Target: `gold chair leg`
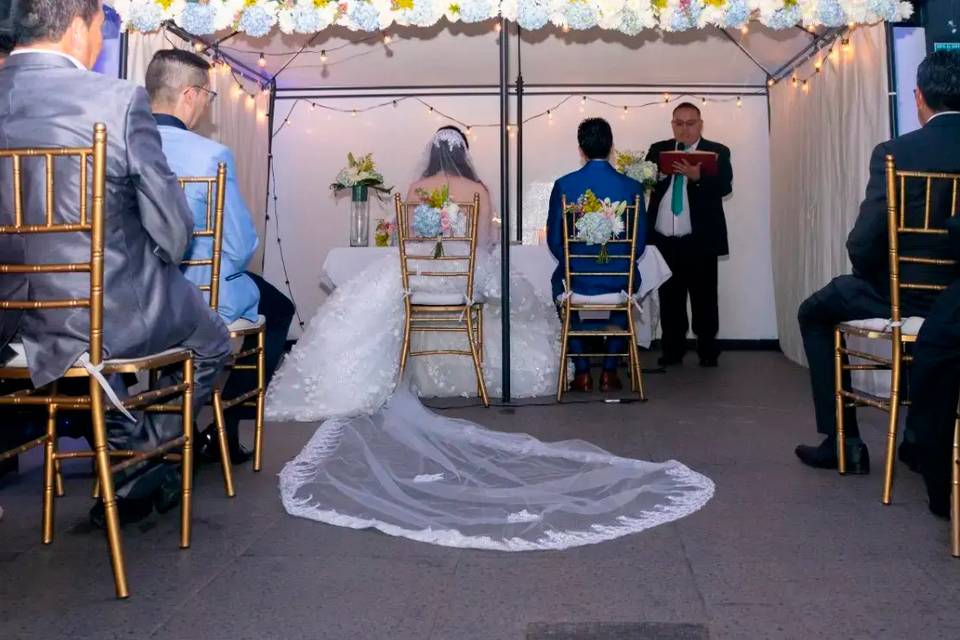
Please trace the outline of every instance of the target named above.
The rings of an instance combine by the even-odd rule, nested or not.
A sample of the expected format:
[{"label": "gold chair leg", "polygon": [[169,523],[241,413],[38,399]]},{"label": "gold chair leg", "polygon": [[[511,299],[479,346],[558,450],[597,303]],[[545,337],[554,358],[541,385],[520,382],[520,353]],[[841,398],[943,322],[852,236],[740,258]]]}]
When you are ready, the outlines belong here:
[{"label": "gold chair leg", "polygon": [[883,505],[889,505],[892,500],[892,491],[896,458],[896,449],[898,430],[898,424],[900,404],[900,387],[902,368],[902,348],[898,340],[892,340],[892,346],[893,352],[892,357],[890,399],[883,484],[882,501]]},{"label": "gold chair leg", "polygon": [[[634,356],[633,361],[634,359],[635,372],[637,384],[636,392],[638,393],[638,397],[641,401],[645,401],[646,397],[643,379],[642,369],[640,361],[639,349],[634,341],[631,346]],[[629,339],[634,340],[632,334]]]},{"label": "gold chair leg", "polygon": [[44,450],[42,513],[42,544],[51,544],[53,540],[54,504],[54,494],[56,482],[56,442],[57,438],[56,427],[57,405],[51,403],[48,407],[46,438]]},{"label": "gold chair leg", "polygon": [[220,453],[223,478],[227,497],[234,497],[235,495],[232,472],[232,463],[230,457],[224,421],[221,390],[215,389],[212,395],[215,425],[217,434]]},{"label": "gold chair leg", "polygon": [[182,416],[184,443],[182,448],[181,471],[182,475],[181,498],[181,525],[180,548],[185,549],[190,547],[192,504],[193,462],[193,408],[194,376],[193,361],[192,357],[183,362],[183,378],[186,388],[183,393],[182,404]]},{"label": "gold chair leg", "polygon": [[256,401],[253,471],[258,473],[262,467],[263,437],[266,382],[265,359],[265,328],[261,327],[257,335],[258,352],[257,357],[257,379],[258,391]]},{"label": "gold chair leg", "polygon": [[92,417],[95,458],[99,490],[103,502],[108,543],[115,584],[116,597],[123,599],[129,597],[120,533],[119,517],[107,444],[105,416],[102,394],[99,384],[94,378],[90,378],[91,413]]},{"label": "gold chair leg", "polygon": [[489,401],[477,347],[473,339],[474,330],[472,314],[469,309],[465,316],[467,327],[467,338],[470,348],[479,387],[480,387],[480,397],[485,408],[489,406]]},{"label": "gold chair leg", "polygon": [[842,475],[846,473],[845,437],[844,424],[844,398],[842,394],[843,388],[843,362],[842,355],[843,339],[840,329],[834,328],[834,359],[835,413],[838,467],[838,472]]},{"label": "gold chair leg", "polygon": [[570,324],[570,310],[567,302],[564,302],[564,315],[561,336],[561,346],[560,363],[558,375],[557,396],[557,403],[562,402],[563,395],[566,389],[567,378],[568,342],[568,336]]},{"label": "gold chair leg", "polygon": [[955,557],[960,557],[960,416],[955,421],[955,427],[952,451],[953,455],[952,459],[951,488],[951,530],[950,534],[951,542],[951,554]]},{"label": "gold chair leg", "polygon": [[[477,349],[479,356],[482,371],[484,360],[483,341],[483,308],[481,307],[476,308],[476,318],[475,329]],[[481,386],[478,381],[477,390],[478,397],[482,397],[483,393]]]},{"label": "gold chair leg", "polygon": [[408,300],[406,304],[404,331],[400,361],[400,365],[398,381],[402,381],[409,356],[411,327],[412,319],[411,315],[412,313]]},{"label": "gold chair leg", "polygon": [[61,461],[57,459],[55,462],[55,495],[58,497],[63,497],[65,494],[64,482],[63,481],[61,465]]}]

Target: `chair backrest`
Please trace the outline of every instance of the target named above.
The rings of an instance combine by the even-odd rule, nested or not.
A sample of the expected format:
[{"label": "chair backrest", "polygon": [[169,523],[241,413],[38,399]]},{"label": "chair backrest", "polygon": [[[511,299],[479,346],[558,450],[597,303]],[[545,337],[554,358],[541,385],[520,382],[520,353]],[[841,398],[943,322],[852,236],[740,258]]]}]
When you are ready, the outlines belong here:
[{"label": "chair backrest", "polygon": [[946,288],[958,275],[958,261],[952,257],[947,240],[947,222],[957,215],[959,174],[897,170],[893,156],[887,155],[886,167],[891,319],[898,323],[901,319],[901,296],[904,291],[927,292],[932,296]]},{"label": "chair backrest", "polygon": [[[60,309],[87,308],[89,315],[89,356],[92,365],[101,364],[103,341],[104,235],[107,135],[105,124],[97,123],[94,127],[91,147],[75,148],[39,148],[0,149],[0,171],[6,170],[5,165],[12,165],[12,211],[0,211],[0,236],[26,236],[38,234],[83,234],[89,237],[90,261],[77,263],[28,263],[0,264],[0,275],[20,274],[27,279],[33,274],[64,274],[89,273],[89,297],[66,299],[35,299],[38,290],[30,288],[30,300],[0,299],[0,310],[37,311]],[[67,175],[66,169],[79,172],[78,208],[74,211],[56,211],[57,177]],[[44,188],[42,209],[23,206],[27,198],[37,202],[41,194],[24,192],[24,178],[38,185],[34,171],[42,171]]]},{"label": "chair backrest", "polygon": [[183,177],[177,178],[181,186],[191,196],[190,190],[202,191],[205,204],[205,223],[201,226],[195,224],[193,235],[194,241],[200,238],[212,238],[212,250],[209,258],[195,258],[183,260],[180,264],[185,267],[210,266],[210,275],[208,283],[198,285],[201,291],[208,293],[208,301],[214,311],[218,310],[223,237],[223,227],[226,181],[226,163],[220,162],[215,176],[207,177]]},{"label": "chair backrest", "polygon": [[626,293],[633,293],[637,259],[636,250],[636,228],[639,223],[640,196],[636,196],[632,204],[627,203],[623,216],[624,228],[623,233],[607,242],[610,247],[624,247],[619,250],[608,251],[609,262],[603,267],[597,267],[597,270],[573,271],[574,259],[582,266],[586,260],[592,261],[585,264],[595,265],[600,250],[587,249],[587,242],[578,238],[576,229],[577,211],[569,210],[565,195],[562,199],[563,247],[565,272],[564,281],[565,291],[573,292],[573,278],[608,277],[622,277],[627,279]]},{"label": "chair backrest", "polygon": [[[463,278],[463,288],[458,288],[458,293],[463,293],[466,300],[473,300],[479,208],[479,193],[475,193],[471,203],[456,203],[465,218],[462,227],[466,234],[437,237],[425,237],[416,234],[414,230],[415,209],[423,203],[417,202],[404,202],[399,194],[395,194],[395,200],[403,289],[408,292],[415,292],[421,288],[430,289],[429,278]],[[440,257],[433,254],[439,240],[445,249]]]}]

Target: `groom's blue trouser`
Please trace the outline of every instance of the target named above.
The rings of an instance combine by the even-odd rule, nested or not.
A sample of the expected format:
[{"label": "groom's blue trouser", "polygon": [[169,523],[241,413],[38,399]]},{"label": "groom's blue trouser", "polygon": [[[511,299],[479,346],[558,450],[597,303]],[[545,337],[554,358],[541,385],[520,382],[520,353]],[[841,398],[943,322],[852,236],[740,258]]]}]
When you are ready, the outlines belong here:
[{"label": "groom's blue trouser", "polygon": [[[589,360],[585,357],[576,357],[574,354],[588,352],[598,353],[601,349],[590,347],[591,342],[601,347],[601,342],[605,342],[604,352],[609,353],[625,353],[627,345],[626,338],[622,336],[609,336],[605,338],[573,337],[569,338],[569,352],[573,357],[575,374],[589,373]],[[614,327],[618,329],[626,329],[628,321],[627,312],[611,312],[610,319],[579,320],[579,314],[573,312],[571,320],[571,330],[580,330],[599,331]],[[603,371],[614,371],[618,368],[620,360],[619,356],[608,356],[603,359]]]}]

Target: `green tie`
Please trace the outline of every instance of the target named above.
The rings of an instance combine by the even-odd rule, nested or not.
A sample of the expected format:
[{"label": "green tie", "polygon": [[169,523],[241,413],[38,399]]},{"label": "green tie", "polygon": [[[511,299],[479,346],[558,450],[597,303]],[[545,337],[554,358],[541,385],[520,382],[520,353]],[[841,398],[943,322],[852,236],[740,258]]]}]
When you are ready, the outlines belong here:
[{"label": "green tie", "polygon": [[[675,216],[679,216],[683,210],[683,199],[684,177],[682,174],[675,174],[672,186],[672,194],[671,211]],[[684,151],[685,147],[684,143],[677,143],[678,150]]]}]

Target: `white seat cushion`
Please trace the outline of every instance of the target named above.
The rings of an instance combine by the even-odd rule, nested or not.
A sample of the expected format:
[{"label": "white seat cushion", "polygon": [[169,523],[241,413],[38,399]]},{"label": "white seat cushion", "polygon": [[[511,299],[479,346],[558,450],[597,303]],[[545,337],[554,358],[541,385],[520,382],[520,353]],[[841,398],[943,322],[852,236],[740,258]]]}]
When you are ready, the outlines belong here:
[{"label": "white seat cushion", "polygon": [[410,299],[412,304],[417,305],[444,306],[448,306],[461,305],[465,304],[465,297],[462,293],[424,292],[416,292],[411,295]]},{"label": "white seat cushion", "polygon": [[[593,295],[575,293],[570,297],[572,304],[590,304],[605,305],[622,304],[626,301],[622,292],[611,292],[608,293]],[[557,303],[563,303],[563,295],[557,297]]]},{"label": "white seat cushion", "polygon": [[257,320],[252,322],[244,318],[240,318],[231,323],[227,327],[229,331],[238,331],[256,329],[262,327],[265,323],[265,317],[262,315],[258,315]]},{"label": "white seat cushion", "polygon": [[[857,320],[844,322],[843,324],[871,331],[884,332],[892,331],[891,320],[886,318],[870,318],[872,319]],[[924,318],[915,316],[902,319],[902,334],[907,335],[917,336],[924,322]]]},{"label": "white seat cushion", "polygon": [[[183,351],[181,348],[172,348],[161,352],[140,357],[111,359],[104,362],[105,366],[114,365],[119,366],[153,358],[164,356]],[[23,343],[11,343],[7,344],[15,353],[14,357],[1,366],[15,368],[24,368],[28,367],[28,363]]]}]

